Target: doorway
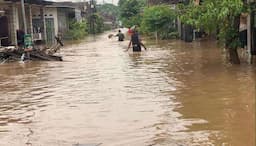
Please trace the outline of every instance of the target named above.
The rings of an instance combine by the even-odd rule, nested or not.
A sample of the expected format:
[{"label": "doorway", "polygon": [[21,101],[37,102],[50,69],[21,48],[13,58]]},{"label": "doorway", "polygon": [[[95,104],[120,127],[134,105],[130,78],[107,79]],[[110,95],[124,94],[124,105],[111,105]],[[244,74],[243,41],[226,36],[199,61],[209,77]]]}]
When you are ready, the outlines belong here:
[{"label": "doorway", "polygon": [[46,31],[47,41],[46,39],[47,43],[48,44],[53,44],[54,42],[55,33],[54,24],[54,19],[52,18],[47,18],[45,19],[46,23]]},{"label": "doorway", "polygon": [[251,55],[256,55],[256,12],[253,12],[251,18],[252,18],[251,21],[251,31],[252,29],[251,36],[252,34],[251,41],[252,45],[251,46]]},{"label": "doorway", "polygon": [[9,44],[9,37],[8,39],[9,33],[8,20],[7,16],[0,16],[0,29],[1,27],[0,32],[0,40],[1,46],[8,46]]}]

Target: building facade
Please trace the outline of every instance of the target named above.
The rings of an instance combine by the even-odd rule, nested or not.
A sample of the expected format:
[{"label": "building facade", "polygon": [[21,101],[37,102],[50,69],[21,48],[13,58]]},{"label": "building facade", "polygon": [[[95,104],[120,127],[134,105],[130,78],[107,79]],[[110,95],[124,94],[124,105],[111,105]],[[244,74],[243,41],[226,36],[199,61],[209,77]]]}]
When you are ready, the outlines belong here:
[{"label": "building facade", "polygon": [[[59,34],[65,34],[69,29],[69,21],[72,20],[80,21],[83,19],[82,16],[83,11],[77,6],[81,6],[73,3],[69,3],[65,5],[62,3],[56,3],[46,0],[32,0],[30,1],[25,1],[25,22],[27,26],[27,33],[32,35],[33,41],[38,42],[36,41],[45,42],[48,44],[52,44],[55,40],[55,36]],[[0,46],[4,46],[13,45],[17,46],[19,43],[19,36],[24,33],[24,26],[21,5],[20,0],[0,0]]]},{"label": "building facade", "polygon": [[[248,51],[249,51],[251,55],[256,55],[256,11],[254,8],[249,15],[248,13],[247,20],[247,45]],[[256,0],[247,0],[247,2],[252,6],[250,7],[256,8]]]}]

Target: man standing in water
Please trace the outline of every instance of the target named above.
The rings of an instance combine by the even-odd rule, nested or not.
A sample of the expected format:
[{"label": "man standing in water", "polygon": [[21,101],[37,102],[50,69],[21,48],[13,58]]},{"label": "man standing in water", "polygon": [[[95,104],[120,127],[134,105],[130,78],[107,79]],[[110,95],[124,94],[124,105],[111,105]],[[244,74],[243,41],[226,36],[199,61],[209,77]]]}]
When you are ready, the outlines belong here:
[{"label": "man standing in water", "polygon": [[125,36],[124,35],[121,31],[122,30],[119,30],[117,35],[116,36],[118,37],[118,41],[124,41]]},{"label": "man standing in water", "polygon": [[126,50],[127,52],[130,48],[132,44],[133,50],[133,52],[141,52],[141,46],[143,46],[146,51],[147,49],[143,43],[141,41],[139,37],[138,31],[136,29],[136,27],[135,27],[132,32],[131,39],[127,50]]}]

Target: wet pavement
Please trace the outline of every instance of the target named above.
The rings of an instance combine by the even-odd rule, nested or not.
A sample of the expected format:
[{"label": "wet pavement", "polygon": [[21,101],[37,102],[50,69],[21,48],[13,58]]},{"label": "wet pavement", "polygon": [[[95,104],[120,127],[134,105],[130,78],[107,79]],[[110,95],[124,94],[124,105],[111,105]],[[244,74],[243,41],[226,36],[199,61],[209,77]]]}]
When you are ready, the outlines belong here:
[{"label": "wet pavement", "polygon": [[124,52],[129,41],[118,43],[115,38],[109,40],[106,33],[95,38],[90,37],[79,43],[67,46],[62,51],[65,62],[38,62],[0,64],[0,146],[64,146],[96,144],[102,144],[99,146],[255,146],[255,91],[256,67],[245,63],[239,66],[228,64],[222,49],[218,48],[214,42],[207,41],[203,42],[185,43],[181,41],[159,41],[157,45],[153,40],[146,42],[149,50],[141,53]]}]

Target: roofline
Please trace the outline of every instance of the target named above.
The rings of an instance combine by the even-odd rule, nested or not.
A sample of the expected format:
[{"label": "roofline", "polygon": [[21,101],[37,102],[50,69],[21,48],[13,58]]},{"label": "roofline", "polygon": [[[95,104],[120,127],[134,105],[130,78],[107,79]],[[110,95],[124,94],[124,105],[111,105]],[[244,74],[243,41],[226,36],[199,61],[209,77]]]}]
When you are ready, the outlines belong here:
[{"label": "roofline", "polygon": [[[54,2],[46,0],[24,0],[24,3],[30,4],[45,5],[52,5]],[[10,2],[16,2],[14,3],[19,2],[21,1],[19,0],[5,0],[3,1]]]}]

